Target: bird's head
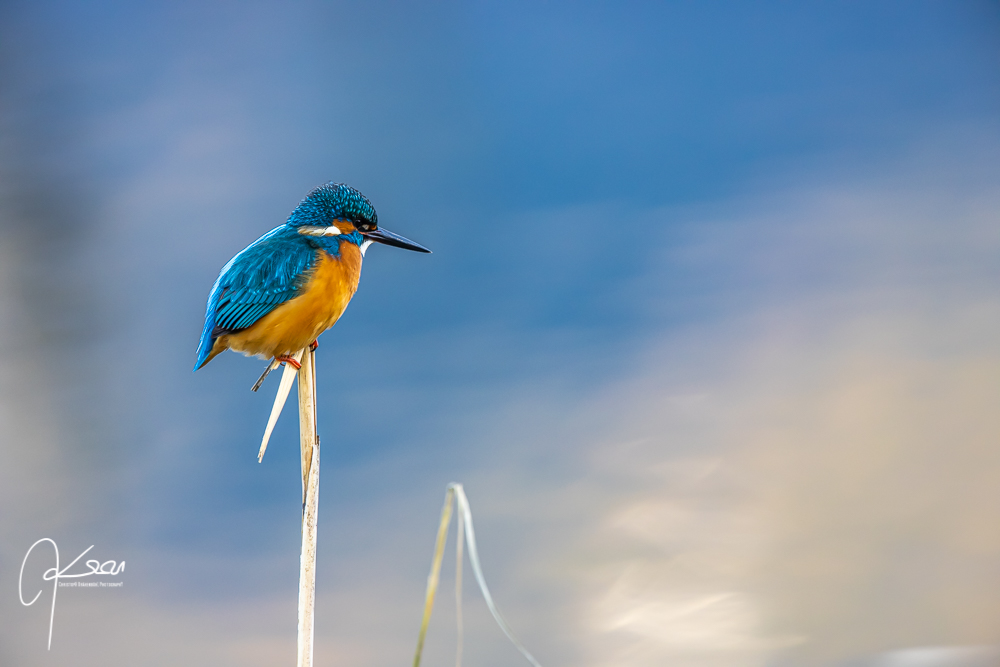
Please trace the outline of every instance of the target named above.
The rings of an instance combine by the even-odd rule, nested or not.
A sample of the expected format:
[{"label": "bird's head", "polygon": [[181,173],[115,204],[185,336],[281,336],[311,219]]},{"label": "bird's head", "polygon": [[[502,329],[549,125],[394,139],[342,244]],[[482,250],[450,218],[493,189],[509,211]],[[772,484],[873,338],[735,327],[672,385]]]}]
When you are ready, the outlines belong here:
[{"label": "bird's head", "polygon": [[364,239],[362,250],[374,242],[426,253],[432,252],[423,246],[379,227],[376,212],[369,200],[357,190],[345,184],[331,182],[315,188],[293,211],[286,224],[297,229],[300,234],[315,236],[333,236],[348,235],[358,231]]}]

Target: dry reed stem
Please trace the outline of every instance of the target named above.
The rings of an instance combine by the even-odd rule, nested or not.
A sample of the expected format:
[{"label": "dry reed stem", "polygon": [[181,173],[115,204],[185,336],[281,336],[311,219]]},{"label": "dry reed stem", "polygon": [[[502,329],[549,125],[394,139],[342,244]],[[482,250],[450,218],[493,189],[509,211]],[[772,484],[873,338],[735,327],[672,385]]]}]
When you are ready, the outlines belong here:
[{"label": "dry reed stem", "polygon": [[301,454],[303,486],[302,544],[301,548],[298,617],[297,667],[313,667],[315,586],[320,450],[316,417],[316,393],[315,350],[303,350],[301,367],[298,372],[298,386]]}]

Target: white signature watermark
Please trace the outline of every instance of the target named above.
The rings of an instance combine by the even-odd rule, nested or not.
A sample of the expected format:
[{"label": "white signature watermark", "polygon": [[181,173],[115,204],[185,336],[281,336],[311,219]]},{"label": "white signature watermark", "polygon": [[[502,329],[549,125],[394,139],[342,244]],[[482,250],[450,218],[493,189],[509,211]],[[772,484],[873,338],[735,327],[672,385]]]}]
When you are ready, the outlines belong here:
[{"label": "white signature watermark", "polygon": [[102,587],[111,586],[116,587],[121,586],[123,582],[82,584],[77,582],[69,583],[60,583],[59,579],[75,579],[93,576],[115,576],[124,571],[125,565],[124,560],[119,563],[113,560],[102,562],[92,559],[84,562],[89,571],[74,573],[67,573],[78,561],[95,546],[91,545],[64,568],[60,569],[59,549],[55,541],[49,538],[42,538],[35,542],[28,550],[22,562],[19,578],[19,597],[22,604],[29,607],[34,604],[42,594],[42,589],[29,601],[25,601],[23,590],[24,569],[34,548],[45,541],[51,544],[55,554],[55,566],[46,570],[42,577],[43,581],[53,581],[52,597],[48,638],[48,649],[51,650],[51,646],[57,590],[60,586],[87,586]]}]

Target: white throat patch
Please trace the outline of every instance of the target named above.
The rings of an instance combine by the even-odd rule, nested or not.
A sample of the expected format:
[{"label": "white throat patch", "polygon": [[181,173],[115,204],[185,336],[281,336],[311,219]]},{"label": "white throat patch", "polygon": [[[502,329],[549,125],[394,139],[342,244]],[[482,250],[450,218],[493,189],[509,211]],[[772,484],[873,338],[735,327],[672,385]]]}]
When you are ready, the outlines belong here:
[{"label": "white throat patch", "polygon": [[371,239],[365,239],[360,246],[360,250],[363,257],[367,249],[373,242]]}]

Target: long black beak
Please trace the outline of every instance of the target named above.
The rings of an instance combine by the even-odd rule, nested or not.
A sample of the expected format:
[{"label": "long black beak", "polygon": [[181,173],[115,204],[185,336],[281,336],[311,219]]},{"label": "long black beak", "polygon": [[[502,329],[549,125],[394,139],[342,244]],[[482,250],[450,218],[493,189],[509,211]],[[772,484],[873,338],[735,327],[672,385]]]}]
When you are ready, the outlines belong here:
[{"label": "long black beak", "polygon": [[361,233],[366,238],[384,244],[409,250],[427,253],[431,253],[431,251],[425,247],[406,238],[391,232],[383,228]]}]

